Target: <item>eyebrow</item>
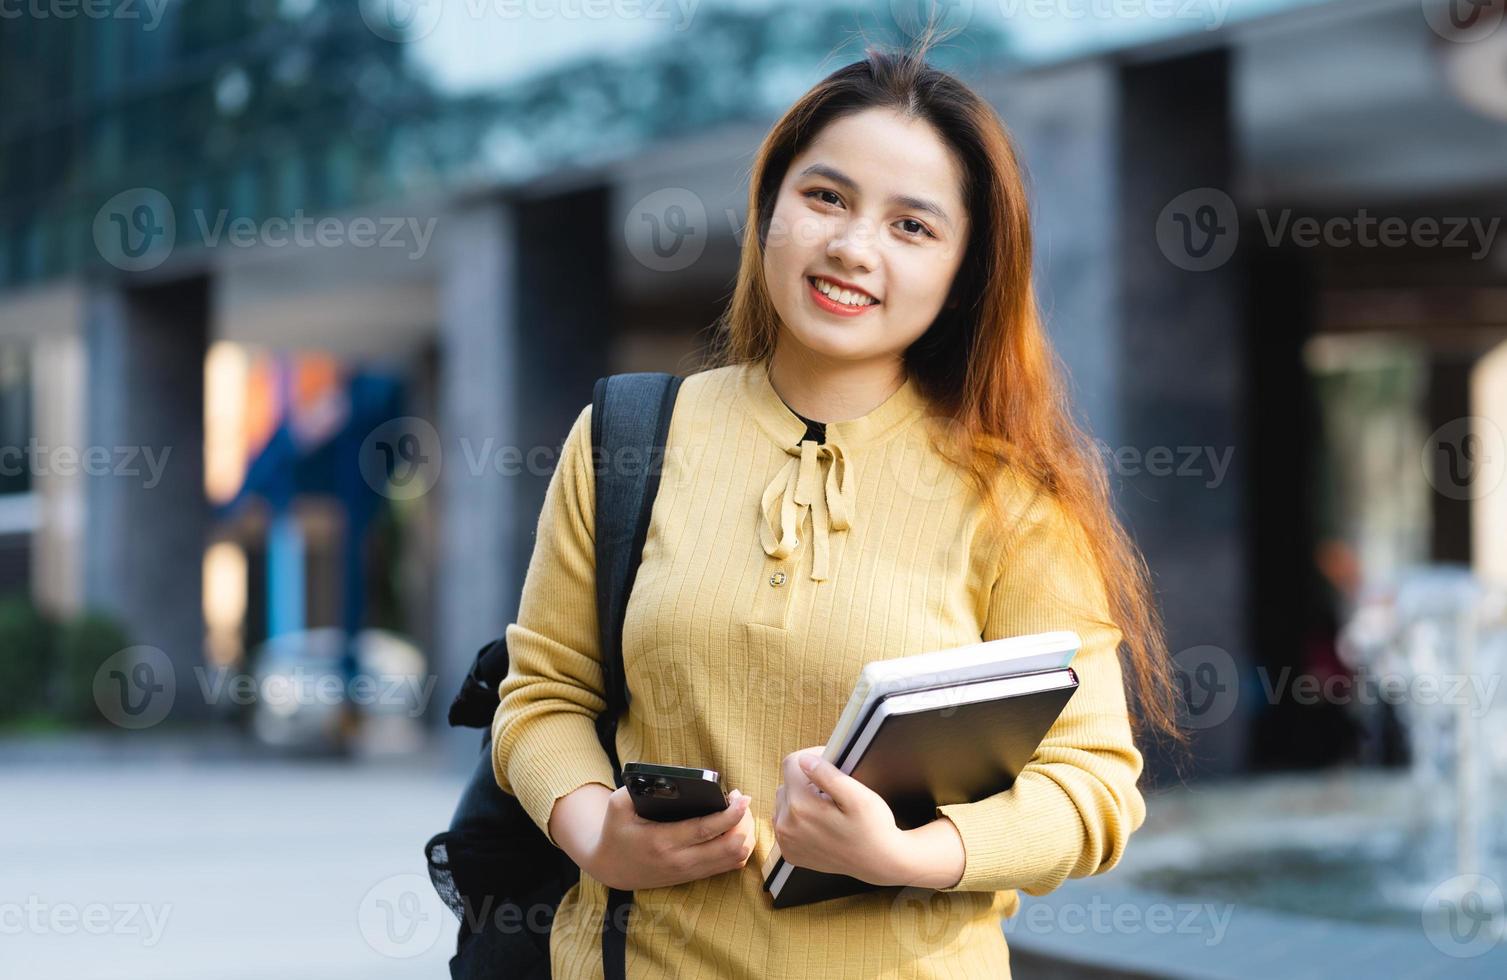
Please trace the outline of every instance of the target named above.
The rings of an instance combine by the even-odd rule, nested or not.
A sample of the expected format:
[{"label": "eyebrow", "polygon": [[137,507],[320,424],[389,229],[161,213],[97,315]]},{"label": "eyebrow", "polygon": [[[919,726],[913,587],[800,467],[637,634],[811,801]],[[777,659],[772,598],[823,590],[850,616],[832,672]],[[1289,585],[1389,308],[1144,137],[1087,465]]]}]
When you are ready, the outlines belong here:
[{"label": "eyebrow", "polygon": [[[950,216],[938,205],[925,199],[907,195],[892,195],[887,202],[893,204],[898,204],[906,208],[933,214],[952,230],[953,226]],[[803,178],[810,175],[822,176],[841,186],[851,193],[857,193],[858,188],[855,180],[833,167],[820,163],[809,165],[797,176]]]}]

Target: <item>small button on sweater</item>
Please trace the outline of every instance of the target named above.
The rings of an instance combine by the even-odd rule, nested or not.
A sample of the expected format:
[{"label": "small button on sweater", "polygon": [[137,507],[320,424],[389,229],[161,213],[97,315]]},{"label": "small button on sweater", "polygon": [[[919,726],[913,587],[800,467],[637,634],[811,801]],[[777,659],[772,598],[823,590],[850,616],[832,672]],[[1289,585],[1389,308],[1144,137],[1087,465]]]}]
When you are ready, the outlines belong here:
[{"label": "small button on sweater", "polygon": [[[637,892],[628,935],[628,975],[633,978],[1007,978],[1010,968],[1001,918],[1017,911],[1019,891],[1042,895],[1066,880],[1115,866],[1146,811],[1137,786],[1143,759],[1132,739],[1117,649],[1121,634],[1110,621],[1102,580],[1083,549],[1083,534],[1049,495],[1031,492],[1008,472],[1006,518],[987,521],[977,493],[931,443],[946,420],[934,418],[912,379],[864,417],[827,423],[820,442],[772,388],[763,361],[708,370],[684,378],[671,420],[663,474],[623,628],[624,667],[632,701],[616,732],[619,758],[709,768],[753,798],[758,844],[743,869],[692,882]],[[783,757],[796,749],[825,743],[865,662],[1059,628],[1076,630],[1084,643],[1073,661],[1081,686],[1012,788],[984,800],[936,808],[957,827],[966,855],[961,881],[941,891],[895,888],[782,910],[772,910],[758,873],[774,841],[770,820]],[[511,663],[493,725],[494,774],[545,831],[555,800],[588,783],[615,784],[591,721],[604,705],[594,593],[594,499],[588,404],[574,420],[546,494],[516,620],[506,630]],[[550,937],[556,977],[600,977],[604,886],[584,873],[563,899]]]}]

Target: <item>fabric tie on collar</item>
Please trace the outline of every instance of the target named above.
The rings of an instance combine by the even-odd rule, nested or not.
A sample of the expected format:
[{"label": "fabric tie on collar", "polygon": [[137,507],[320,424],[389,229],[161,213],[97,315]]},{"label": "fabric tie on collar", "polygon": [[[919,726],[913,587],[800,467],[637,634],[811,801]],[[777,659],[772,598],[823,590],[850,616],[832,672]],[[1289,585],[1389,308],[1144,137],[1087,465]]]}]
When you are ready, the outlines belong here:
[{"label": "fabric tie on collar", "polygon": [[[806,439],[784,451],[791,456],[768,485],[762,496],[763,521],[760,530],[762,547],[774,559],[786,559],[800,547],[799,533],[807,511],[811,514],[814,540],[811,579],[815,581],[827,580],[829,570],[829,530],[844,531],[851,526],[853,495],[849,468],[843,449],[830,439],[825,444]],[[820,473],[824,461],[826,465],[825,477]]]}]

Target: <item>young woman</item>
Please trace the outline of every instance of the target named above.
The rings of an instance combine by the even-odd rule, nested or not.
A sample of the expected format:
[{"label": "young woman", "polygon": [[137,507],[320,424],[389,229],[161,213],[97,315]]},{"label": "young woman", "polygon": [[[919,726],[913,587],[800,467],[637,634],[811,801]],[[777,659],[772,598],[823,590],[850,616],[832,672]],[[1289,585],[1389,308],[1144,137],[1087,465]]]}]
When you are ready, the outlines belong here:
[{"label": "young woman", "polygon": [[[517,620],[506,632],[512,662],[494,724],[495,776],[584,871],[560,906],[550,944],[556,977],[601,976],[601,923],[608,887],[634,891],[627,960],[630,977],[1008,977],[1010,965],[1000,919],[1017,910],[1019,889],[1036,895],[1115,865],[1144,815],[1136,734],[1176,734],[1171,680],[1144,565],[1112,512],[1106,478],[1092,442],[1074,423],[1031,290],[1032,243],[1021,169],[1002,121],[973,91],[912,53],[869,51],[866,59],[831,74],[796,103],[768,134],[752,168],[747,232],[734,297],[721,323],[713,366],[684,379],[668,435],[667,460],[624,626],[624,666],[633,701],[617,732],[619,758],[717,769],[737,799],[725,813],[667,825],[639,819],[596,740],[591,718],[604,706],[595,612],[589,404],[574,421],[547,493]],[[865,662],[1058,628],[1080,633],[1079,689],[1011,790],[970,804],[941,806],[931,824],[902,832],[882,799],[817,757]],[[794,864],[903,887],[774,911],[758,871],[774,842]]]}]

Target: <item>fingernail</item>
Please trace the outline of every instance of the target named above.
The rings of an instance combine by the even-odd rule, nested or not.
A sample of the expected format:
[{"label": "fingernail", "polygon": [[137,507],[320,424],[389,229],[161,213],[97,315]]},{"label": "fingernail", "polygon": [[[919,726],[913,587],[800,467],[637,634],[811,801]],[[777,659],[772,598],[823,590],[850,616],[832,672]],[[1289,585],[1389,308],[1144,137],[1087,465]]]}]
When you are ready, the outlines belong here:
[{"label": "fingernail", "polygon": [[729,794],[729,801],[735,802],[743,796],[739,789],[734,789]]}]

